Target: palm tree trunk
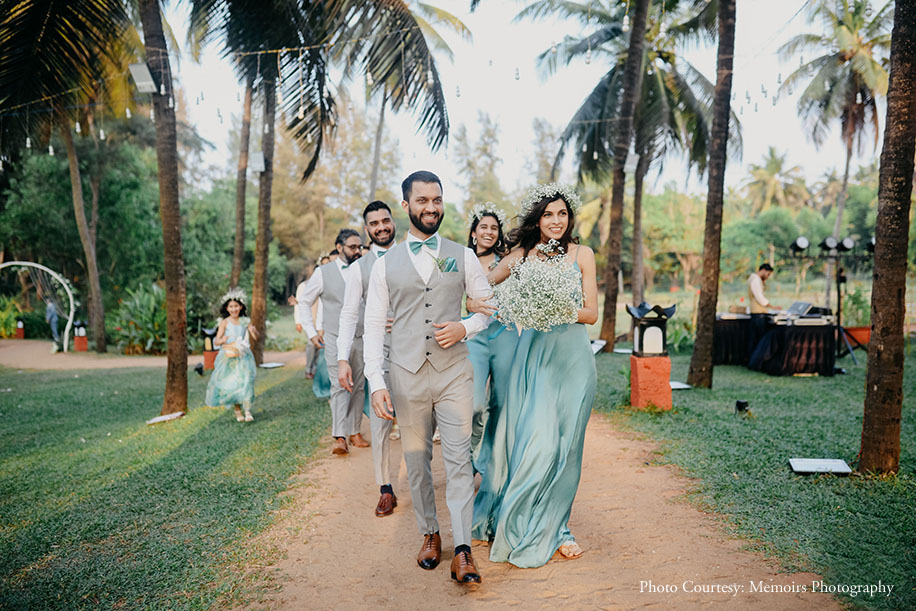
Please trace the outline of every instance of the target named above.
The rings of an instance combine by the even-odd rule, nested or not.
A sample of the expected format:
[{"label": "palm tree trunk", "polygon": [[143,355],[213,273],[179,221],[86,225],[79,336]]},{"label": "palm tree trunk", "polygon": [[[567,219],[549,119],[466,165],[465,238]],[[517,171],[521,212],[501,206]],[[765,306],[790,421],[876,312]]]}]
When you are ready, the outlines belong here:
[{"label": "palm tree trunk", "polygon": [[104,313],[96,253],[95,241],[86,218],[85,205],[78,159],[69,124],[69,119],[61,118],[60,131],[66,147],[69,169],[73,204],[77,227],[86,263],[86,268],[89,281],[89,321],[98,354],[107,352],[105,333]]},{"label": "palm tree trunk", "polygon": [[161,217],[163,236],[168,341],[167,346],[167,366],[165,392],[161,414],[187,412],[187,341],[185,272],[181,239],[181,218],[179,194],[179,178],[175,111],[167,104],[172,88],[170,65],[164,37],[158,0],[139,0],[139,8],[148,65],[155,82],[166,84],[166,95],[152,94],[152,101],[155,111],[156,147]]},{"label": "palm tree trunk", "polygon": [[642,218],[641,206],[644,184],[644,178],[649,168],[649,153],[643,151],[638,162],[634,179],[633,220],[632,237],[633,259],[632,281],[633,305],[637,306],[644,301],[644,272],[643,257]]},{"label": "palm tree trunk", "polygon": [[899,467],[904,357],[905,290],[910,209],[914,169],[914,149],[916,145],[916,0],[896,0],[890,59],[890,77],[887,100],[886,126],[880,165],[879,200],[877,217],[871,312],[872,334],[869,344],[864,411],[859,467],[859,471],[897,472]]},{"label": "palm tree trunk", "polygon": [[[846,161],[842,186],[837,198],[835,226],[834,224],[833,237],[839,240],[840,231],[843,225],[843,215],[847,193],[850,166],[853,150],[853,141],[851,135],[847,140]],[[826,297],[825,301],[827,309],[831,307],[832,298],[831,297],[834,280],[834,266],[836,262],[833,258],[828,257],[825,270],[826,280]],[[840,297],[838,294],[837,298],[839,301]]]},{"label": "palm tree trunk", "polygon": [[377,186],[380,160],[383,131],[385,111],[387,100],[387,85],[383,88],[382,101],[378,124],[376,131],[374,144],[372,170],[371,171],[369,192],[367,202],[375,201],[375,194]]},{"label": "palm tree trunk", "polygon": [[230,287],[238,287],[239,285],[244,255],[245,231],[245,214],[248,156],[250,140],[251,113],[253,89],[253,78],[249,77],[246,84],[240,140],[237,177],[236,215],[234,247],[230,281]]},{"label": "palm tree trunk", "polygon": [[256,240],[252,297],[251,320],[259,335],[258,339],[252,342],[252,350],[256,363],[260,365],[263,360],[263,354],[266,337],[266,308],[267,304],[269,244],[272,238],[270,225],[274,143],[275,94],[276,88],[273,80],[267,80],[264,85],[265,95],[265,131],[262,142],[265,168],[261,175],[259,182],[258,223]]},{"label": "palm tree trunk", "polygon": [[727,153],[727,145],[735,34],[736,0],[719,0],[718,12],[717,82],[715,87],[713,105],[713,119],[710,142],[708,190],[705,225],[701,292],[698,304],[696,339],[688,374],[688,384],[711,389],[713,377],[713,340],[719,281],[724,182]]},{"label": "palm tree trunk", "polygon": [[625,178],[624,166],[632,137],[633,118],[635,106],[641,90],[643,54],[649,0],[637,0],[635,8],[629,45],[623,76],[623,90],[617,127],[617,136],[614,148],[614,165],[610,220],[610,232],[606,251],[605,282],[605,296],[600,337],[607,341],[603,351],[611,352],[614,347],[616,336],[616,320],[623,231],[623,213]]}]

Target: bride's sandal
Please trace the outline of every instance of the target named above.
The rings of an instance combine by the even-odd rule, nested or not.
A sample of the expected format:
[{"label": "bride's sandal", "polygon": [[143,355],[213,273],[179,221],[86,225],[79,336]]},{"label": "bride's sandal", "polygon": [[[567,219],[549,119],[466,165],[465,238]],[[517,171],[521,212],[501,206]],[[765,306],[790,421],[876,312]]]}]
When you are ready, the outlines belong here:
[{"label": "bride's sandal", "polygon": [[583,553],[583,551],[579,545],[575,541],[571,541],[560,546],[558,550],[563,557],[567,559],[575,559],[581,557]]}]

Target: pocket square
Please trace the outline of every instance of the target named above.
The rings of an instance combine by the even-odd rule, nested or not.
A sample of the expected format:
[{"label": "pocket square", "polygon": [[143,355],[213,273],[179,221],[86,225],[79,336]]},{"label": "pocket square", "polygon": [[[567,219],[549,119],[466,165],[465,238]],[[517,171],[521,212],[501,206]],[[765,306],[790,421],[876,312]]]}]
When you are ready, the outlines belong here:
[{"label": "pocket square", "polygon": [[448,257],[445,261],[443,272],[457,272],[459,271],[456,260],[452,257]]}]

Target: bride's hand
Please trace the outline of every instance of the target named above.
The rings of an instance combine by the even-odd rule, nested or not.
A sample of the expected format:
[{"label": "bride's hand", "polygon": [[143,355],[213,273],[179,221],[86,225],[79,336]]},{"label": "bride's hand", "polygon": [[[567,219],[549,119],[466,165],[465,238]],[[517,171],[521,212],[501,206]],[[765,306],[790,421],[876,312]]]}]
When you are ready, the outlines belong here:
[{"label": "bride's hand", "polygon": [[494,297],[491,295],[485,298],[475,299],[468,296],[466,303],[466,308],[469,313],[476,313],[483,314],[487,316],[491,316],[497,311],[497,307],[489,301]]}]

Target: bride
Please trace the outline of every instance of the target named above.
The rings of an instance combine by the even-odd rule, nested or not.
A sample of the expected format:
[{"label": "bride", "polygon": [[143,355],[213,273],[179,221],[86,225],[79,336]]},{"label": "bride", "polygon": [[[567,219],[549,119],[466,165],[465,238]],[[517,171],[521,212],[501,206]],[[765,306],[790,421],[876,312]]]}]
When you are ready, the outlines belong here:
[{"label": "bride", "polygon": [[[508,234],[510,252],[487,277],[494,286],[513,276],[543,278],[543,274],[518,274],[527,265],[554,263],[557,276],[551,286],[574,287],[575,295],[557,294],[546,296],[553,302],[571,301],[567,323],[539,325],[547,331],[527,327],[512,319],[522,329],[507,379],[506,404],[487,424],[485,438],[493,446],[484,454],[489,462],[482,466],[483,479],[475,501],[473,538],[491,541],[490,560],[525,567],[543,566],[557,552],[569,559],[583,554],[567,525],[580,477],[584,437],[596,390],[596,370],[586,326],[597,321],[597,291],[595,257],[592,249],[575,243],[572,234],[581,200],[571,188],[556,184],[537,186],[522,202],[519,227]],[[525,310],[524,304],[500,302],[500,313]],[[541,287],[528,287],[527,294],[543,294]]]}]

